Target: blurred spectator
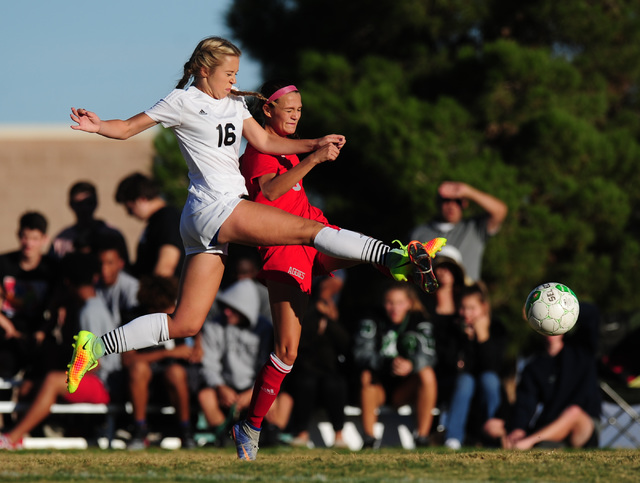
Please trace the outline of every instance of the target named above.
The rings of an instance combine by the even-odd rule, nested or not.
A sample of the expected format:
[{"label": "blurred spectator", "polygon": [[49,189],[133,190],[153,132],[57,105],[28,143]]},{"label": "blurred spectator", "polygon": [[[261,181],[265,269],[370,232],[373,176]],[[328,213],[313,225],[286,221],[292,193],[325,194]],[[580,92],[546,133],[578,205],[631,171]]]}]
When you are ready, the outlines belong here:
[{"label": "blurred spectator", "polygon": [[341,448],[347,447],[342,435],[345,420],[344,409],[348,401],[348,387],[343,365],[345,355],[350,348],[350,335],[340,323],[338,310],[332,295],[336,285],[333,277],[325,277],[316,285],[311,305],[303,320],[299,350],[295,365],[285,383],[286,391],[292,395],[294,404],[291,417],[290,430],[295,437],[292,444],[308,447],[310,439],[308,430],[316,408],[321,407],[325,409],[335,433],[334,447]]},{"label": "blurred spectator", "polygon": [[[133,407],[134,427],[132,437],[128,444],[129,449],[136,450],[148,447],[150,443],[148,438],[147,409],[150,400],[158,400],[168,390],[169,401],[176,410],[179,426],[179,434],[183,448],[195,448],[191,425],[189,388],[187,369],[189,362],[197,359],[194,349],[188,345],[184,339],[172,339],[159,346],[122,353],[123,364],[128,371],[131,402]],[[145,276],[140,279],[138,298],[141,309],[148,313],[155,313],[159,312],[172,313],[174,309],[178,292],[178,282],[174,277]],[[152,387],[154,382],[164,382],[164,386]]]},{"label": "blurred spectator", "polygon": [[138,305],[139,280],[124,271],[125,265],[125,259],[119,243],[115,238],[107,236],[100,240],[96,247],[97,255],[101,264],[101,275],[97,285],[97,294],[103,299],[110,311],[117,326],[129,320]]},{"label": "blurred spectator", "polygon": [[92,251],[96,242],[105,236],[110,236],[117,240],[118,248],[121,252],[127,266],[129,260],[126,242],[120,231],[103,221],[93,217],[98,205],[96,186],[86,181],[80,181],[72,185],[69,191],[69,205],[76,218],[76,223],[64,229],[53,239],[50,250],[50,255],[59,260],[68,253],[84,249]]},{"label": "blurred spectator", "polygon": [[474,399],[478,402],[479,416],[482,424],[489,419],[493,418],[501,404],[502,390],[499,373],[502,367],[506,341],[506,332],[500,321],[492,317],[489,296],[483,284],[477,283],[464,289],[460,302],[460,318],[458,350],[458,370],[447,418],[445,446],[458,450],[465,441],[468,418],[474,397],[478,393],[479,399]]},{"label": "blurred spectator", "polygon": [[241,256],[236,263],[236,279],[241,280],[247,278],[253,280],[259,293],[260,301],[260,305],[259,312],[260,316],[265,318],[270,321],[272,320],[271,310],[269,300],[268,288],[261,282],[257,278],[260,271],[260,267],[256,258],[248,256]]},{"label": "blurred spectator", "polygon": [[19,250],[0,255],[0,278],[4,296],[0,317],[0,378],[10,378],[29,367],[35,360],[36,349],[44,340],[47,323],[45,319],[56,275],[56,263],[47,256],[43,256],[43,250],[48,242],[46,217],[37,212],[27,212],[20,217],[18,230]]},{"label": "blurred spectator", "polygon": [[595,354],[579,344],[566,344],[564,335],[557,336],[545,336],[545,350],[530,359],[523,370],[517,389],[516,399],[512,412],[512,417],[507,423],[508,435],[501,420],[493,420],[485,427],[491,436],[502,438],[503,447],[517,449],[529,449],[536,445],[598,448],[601,402]]},{"label": "blurred spectator", "polygon": [[[409,238],[415,240],[430,240],[436,237],[447,237],[447,245],[454,246],[461,252],[463,264],[467,276],[474,281],[480,280],[482,275],[482,261],[485,245],[489,237],[497,234],[508,212],[506,204],[493,196],[464,183],[447,181],[441,184],[438,191],[437,202],[439,210],[439,216],[435,219],[414,229]],[[463,217],[463,210],[468,207],[469,200],[474,202],[486,212],[482,215],[467,218]]]},{"label": "blurred spectator", "polygon": [[458,315],[458,309],[460,296],[463,289],[466,285],[466,277],[464,269],[462,265],[462,258],[459,250],[453,246],[449,245],[445,245],[432,262],[433,269],[439,282],[439,287],[437,291],[430,293],[421,293],[420,295],[427,311],[434,319],[441,319],[449,321],[457,319]]},{"label": "blurred spectator", "polygon": [[184,250],[180,232],[180,211],[176,208],[167,204],[161,197],[159,188],[153,180],[140,173],[134,173],[121,181],[117,188],[116,195],[116,201],[124,205],[129,215],[146,222],[146,227],[138,243],[136,258],[132,273],[139,278],[144,275],[156,275],[166,277],[179,277],[184,259]]},{"label": "blurred spectator", "polygon": [[437,393],[437,383],[433,367],[436,361],[435,345],[433,335],[433,328],[413,286],[405,283],[394,283],[383,293],[383,310],[360,321],[354,344],[354,361],[360,371],[362,422],[365,435],[364,448],[378,447],[379,443],[374,436],[374,426],[377,419],[376,410],[387,401],[396,408],[406,404],[413,404],[417,418],[416,445],[423,446],[428,445]]},{"label": "blurred spectator", "polygon": [[236,416],[248,408],[250,402],[257,373],[265,362],[273,344],[273,329],[270,322],[259,316],[259,294],[254,282],[249,279],[241,279],[217,295],[217,301],[220,313],[207,319],[198,337],[203,351],[201,376],[203,385],[199,392],[199,401],[208,424],[216,431],[219,426],[227,422],[227,414],[230,410]]},{"label": "blurred spectator", "polygon": [[460,298],[465,286],[465,276],[460,252],[453,246],[445,245],[433,261],[433,268],[440,285],[436,292],[427,294],[421,292],[421,297],[425,304],[434,326],[434,333],[437,361],[435,368],[438,385],[438,399],[440,405],[448,406],[458,370],[458,357],[457,346],[459,330],[458,323]]},{"label": "blurred spectator", "polygon": [[[31,431],[49,415],[51,406],[60,398],[70,403],[85,403],[106,404],[110,402],[109,390],[118,384],[116,380],[121,369],[120,356],[117,354],[101,359],[99,366],[85,376],[83,385],[73,394],[68,394],[65,371],[57,367],[54,360],[48,361],[52,369],[46,376],[28,411],[12,430],[0,436],[0,449],[21,449],[24,435]],[[68,333],[74,333],[79,330],[100,331],[111,330],[115,327],[113,320],[105,304],[96,294],[94,286],[99,270],[99,263],[92,254],[71,253],[63,258],[62,263],[63,280],[69,296],[66,300],[64,324],[74,326]],[[71,344],[69,340],[63,347],[65,354],[64,361],[71,357]]]}]

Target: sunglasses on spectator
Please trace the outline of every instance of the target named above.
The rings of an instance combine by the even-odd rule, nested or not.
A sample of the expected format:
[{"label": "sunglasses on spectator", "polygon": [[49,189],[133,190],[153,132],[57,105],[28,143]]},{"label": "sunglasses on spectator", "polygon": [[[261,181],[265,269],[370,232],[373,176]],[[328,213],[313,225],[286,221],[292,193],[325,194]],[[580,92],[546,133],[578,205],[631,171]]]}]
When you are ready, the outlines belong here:
[{"label": "sunglasses on spectator", "polygon": [[461,206],[462,206],[462,199],[458,198],[443,198],[442,197],[438,198],[438,203],[442,204],[450,202],[454,202]]}]

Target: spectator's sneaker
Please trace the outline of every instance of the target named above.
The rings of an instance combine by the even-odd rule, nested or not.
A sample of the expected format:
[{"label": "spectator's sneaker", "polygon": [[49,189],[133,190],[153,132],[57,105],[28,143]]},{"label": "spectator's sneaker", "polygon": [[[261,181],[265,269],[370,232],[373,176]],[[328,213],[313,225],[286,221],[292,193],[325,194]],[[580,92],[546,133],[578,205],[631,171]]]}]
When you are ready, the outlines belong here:
[{"label": "spectator's sneaker", "polygon": [[67,384],[69,393],[74,393],[77,389],[86,372],[96,367],[98,363],[94,355],[93,348],[96,339],[95,335],[87,331],[81,331],[74,337],[75,343],[71,345],[74,349],[71,361],[68,365],[67,376]]},{"label": "spectator's sneaker", "polygon": [[127,449],[132,451],[141,450],[148,448],[150,444],[148,437],[148,430],[146,426],[136,425],[131,439],[127,444]]},{"label": "spectator's sneaker", "polygon": [[350,448],[347,442],[342,439],[340,440],[335,441],[332,447],[336,449],[350,449]]},{"label": "spectator's sneaker", "polygon": [[457,439],[453,438],[449,438],[445,441],[444,446],[447,448],[456,451],[461,449],[461,442]]},{"label": "spectator's sneaker", "polygon": [[23,442],[22,438],[18,441],[14,443],[10,441],[6,434],[0,434],[0,450],[18,450],[23,449]]},{"label": "spectator's sneaker", "polygon": [[414,441],[416,448],[424,447],[428,447],[431,446],[431,441],[429,437],[427,436],[420,436],[416,435],[414,438]]},{"label": "spectator's sneaker", "polygon": [[181,449],[193,449],[197,447],[197,444],[190,429],[188,428],[183,428],[180,435],[181,445]]},{"label": "spectator's sneaker", "polygon": [[440,243],[436,240],[445,240],[443,239],[435,239],[427,243],[432,247],[433,256],[427,249],[424,244],[417,241],[413,241],[408,244],[407,249],[410,260],[414,267],[414,281],[424,292],[429,293],[434,292],[439,286],[432,267],[431,259],[444,245],[444,243]]},{"label": "spectator's sneaker", "polygon": [[238,458],[247,461],[252,461],[256,459],[258,450],[258,444],[260,432],[247,427],[245,421],[240,421],[233,426],[231,433],[236,445]]},{"label": "spectator's sneaker", "polygon": [[298,436],[298,437],[293,438],[290,444],[291,446],[299,448],[304,448],[311,449],[315,448],[315,446],[313,442],[308,438],[303,438]]},{"label": "spectator's sneaker", "polygon": [[378,438],[377,440],[374,436],[369,435],[365,435],[363,439],[363,442],[362,449],[371,449],[376,450],[380,448],[381,442]]}]

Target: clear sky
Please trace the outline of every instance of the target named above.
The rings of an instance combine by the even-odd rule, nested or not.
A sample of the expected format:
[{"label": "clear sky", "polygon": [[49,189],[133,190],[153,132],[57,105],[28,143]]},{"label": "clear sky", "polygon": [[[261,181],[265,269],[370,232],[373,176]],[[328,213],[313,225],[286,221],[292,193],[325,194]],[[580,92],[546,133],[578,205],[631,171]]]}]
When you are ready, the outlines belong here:
[{"label": "clear sky", "polygon": [[[71,124],[69,117],[70,107],[83,107],[96,112],[102,118],[127,118],[149,107],[171,90],[182,75],[182,67],[201,38],[213,35],[227,37],[242,49],[242,44],[232,37],[223,17],[233,0],[111,0],[98,2],[94,0],[66,0],[58,2],[50,0],[3,1],[0,9],[0,124]],[[249,90],[258,88],[261,79],[259,65],[243,53],[237,79],[239,88]]]}]

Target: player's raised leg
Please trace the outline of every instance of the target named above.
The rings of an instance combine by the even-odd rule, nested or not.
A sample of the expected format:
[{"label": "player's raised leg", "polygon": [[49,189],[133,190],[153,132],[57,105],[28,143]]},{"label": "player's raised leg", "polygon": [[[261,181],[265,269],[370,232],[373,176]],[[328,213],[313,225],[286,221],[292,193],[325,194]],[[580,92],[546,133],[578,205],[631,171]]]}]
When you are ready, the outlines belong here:
[{"label": "player's raised leg", "polygon": [[[233,241],[244,244],[265,246],[298,244],[314,246],[318,251],[335,258],[373,264],[388,270],[388,275],[398,281],[408,281],[414,279],[413,273],[415,265],[424,271],[426,262],[419,264],[412,262],[407,251],[407,247],[402,245],[393,248],[381,241],[354,231],[326,226],[315,221],[298,217],[276,208],[251,202],[241,202],[224,224],[220,233],[220,242]],[[432,258],[444,245],[447,239],[437,238],[423,245],[423,250]],[[425,284],[419,284],[423,290]]]}]

